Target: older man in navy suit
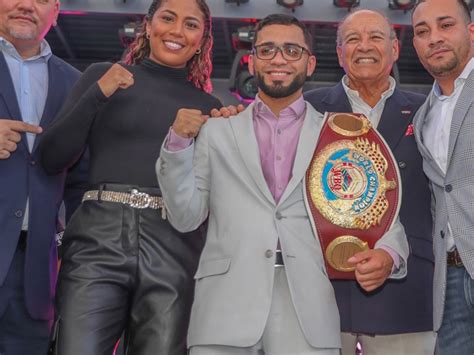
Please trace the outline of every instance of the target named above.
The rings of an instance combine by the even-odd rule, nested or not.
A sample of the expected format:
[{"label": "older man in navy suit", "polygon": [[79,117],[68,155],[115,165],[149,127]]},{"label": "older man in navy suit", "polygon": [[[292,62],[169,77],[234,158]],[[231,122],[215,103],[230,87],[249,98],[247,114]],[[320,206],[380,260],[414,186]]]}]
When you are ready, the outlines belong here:
[{"label": "older man in navy suit", "polygon": [[0,355],[46,354],[48,347],[54,315],[53,305],[57,267],[55,235],[57,231],[58,208],[63,200],[63,191],[66,185],[65,203],[69,214],[81,191],[80,185],[71,186],[83,180],[81,176],[86,170],[82,164],[75,167],[76,175],[71,174],[71,185],[65,180],[66,172],[53,176],[48,176],[38,162],[37,144],[41,139],[41,133],[50,123],[60,108],[68,92],[80,75],[78,71],[53,55],[44,37],[57,18],[59,11],[59,0],[0,0],[0,190]]},{"label": "older man in navy suit", "polygon": [[430,193],[427,180],[422,169],[422,159],[417,149],[413,133],[412,122],[415,112],[424,100],[423,96],[398,89],[394,79],[390,75],[393,63],[398,59],[399,50],[396,36],[387,19],[380,13],[368,10],[359,10],[347,16],[338,29],[337,51],[340,64],[346,73],[341,82],[333,87],[313,90],[304,96],[319,112],[331,111],[364,113],[383,136],[398,162],[403,188],[403,194],[400,217],[408,238],[411,254],[408,260],[408,277],[403,280],[389,280],[375,292],[366,293],[353,281],[333,281],[341,318],[343,355],[354,354],[357,340],[363,345],[364,355],[381,354],[433,354],[435,337],[432,328],[432,291],[433,265],[430,202]]}]

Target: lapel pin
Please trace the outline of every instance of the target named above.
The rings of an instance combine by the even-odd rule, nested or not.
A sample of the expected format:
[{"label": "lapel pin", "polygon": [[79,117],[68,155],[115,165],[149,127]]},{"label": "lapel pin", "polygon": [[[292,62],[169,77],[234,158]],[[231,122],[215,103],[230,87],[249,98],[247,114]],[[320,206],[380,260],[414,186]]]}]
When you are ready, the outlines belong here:
[{"label": "lapel pin", "polygon": [[411,114],[411,110],[403,110],[402,109],[401,114],[407,115]]}]

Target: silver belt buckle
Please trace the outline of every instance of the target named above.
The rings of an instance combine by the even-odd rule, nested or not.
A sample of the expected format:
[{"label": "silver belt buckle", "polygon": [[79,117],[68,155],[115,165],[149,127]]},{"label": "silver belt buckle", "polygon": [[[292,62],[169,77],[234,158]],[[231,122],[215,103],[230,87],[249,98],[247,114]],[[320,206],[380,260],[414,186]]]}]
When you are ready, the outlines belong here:
[{"label": "silver belt buckle", "polygon": [[140,192],[136,189],[132,189],[130,193],[130,198],[129,205],[134,208],[144,209],[149,207],[151,202],[151,196],[146,193]]}]

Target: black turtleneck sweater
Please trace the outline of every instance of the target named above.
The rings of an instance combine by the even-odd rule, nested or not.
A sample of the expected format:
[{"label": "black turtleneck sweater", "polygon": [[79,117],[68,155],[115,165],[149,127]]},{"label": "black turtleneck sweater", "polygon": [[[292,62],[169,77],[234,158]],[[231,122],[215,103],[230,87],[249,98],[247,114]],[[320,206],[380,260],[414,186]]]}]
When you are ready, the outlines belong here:
[{"label": "black turtleneck sweater", "polygon": [[181,108],[199,109],[205,114],[209,114],[211,109],[221,107],[219,100],[198,89],[186,79],[187,73],[186,69],[177,69],[165,67],[146,58],[139,66],[125,66],[134,76],[134,85],[124,90],[118,89],[109,99],[104,96],[97,83],[98,79],[111,67],[111,63],[100,63],[92,65],[86,70],[72,91],[54,123],[44,132],[40,147],[42,163],[48,173],[56,173],[72,165],[87,145],[90,150],[90,161],[89,184],[94,185],[101,183],[117,183],[149,187],[158,187],[155,171],[155,163],[159,155],[160,148],[175,118],[177,111]]}]

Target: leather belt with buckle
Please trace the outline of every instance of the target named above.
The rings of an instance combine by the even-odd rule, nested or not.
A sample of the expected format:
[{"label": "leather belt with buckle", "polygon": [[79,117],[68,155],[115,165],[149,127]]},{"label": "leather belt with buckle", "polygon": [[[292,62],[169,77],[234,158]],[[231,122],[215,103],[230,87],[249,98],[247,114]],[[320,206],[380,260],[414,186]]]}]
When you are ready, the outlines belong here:
[{"label": "leather belt with buckle", "polygon": [[166,210],[162,196],[152,196],[137,189],[131,189],[129,193],[105,190],[100,191],[96,190],[87,191],[84,195],[82,201],[101,201],[122,203],[138,209],[150,208],[153,209],[161,209],[161,213],[162,219],[166,219]]},{"label": "leather belt with buckle", "polygon": [[463,263],[459,253],[457,249],[455,248],[454,250],[447,252],[447,265],[449,266],[462,267],[463,265]]},{"label": "leather belt with buckle", "polygon": [[282,256],[282,252],[278,250],[276,251],[275,266],[276,267],[280,267],[284,266],[284,261]]}]

